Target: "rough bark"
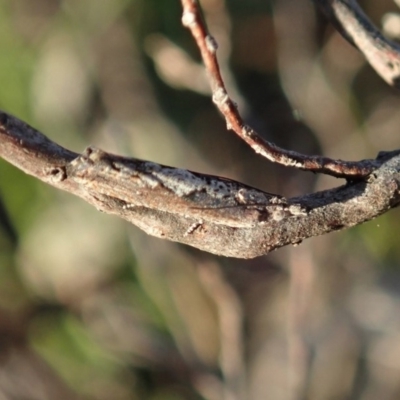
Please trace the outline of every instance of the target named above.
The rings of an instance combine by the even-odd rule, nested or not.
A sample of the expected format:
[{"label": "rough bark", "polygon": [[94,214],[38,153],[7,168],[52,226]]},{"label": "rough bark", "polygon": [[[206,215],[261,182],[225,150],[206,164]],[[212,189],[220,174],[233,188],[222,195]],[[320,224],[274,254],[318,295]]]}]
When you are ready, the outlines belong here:
[{"label": "rough bark", "polygon": [[[209,33],[203,20],[197,2],[190,0],[181,0],[183,8],[183,24],[190,29],[197,43],[210,78],[214,101],[226,120],[228,126],[257,152],[274,162],[301,169],[346,178],[348,183],[338,188],[290,199],[262,191],[228,179],[164,166],[150,162],[109,154],[93,147],[88,147],[82,155],[63,148],[20,120],[4,112],[0,112],[0,156],[24,171],[53,186],[79,196],[102,211],[120,216],[154,236],[184,243],[215,254],[244,258],[250,258],[266,254],[272,250],[290,244],[297,244],[307,238],[356,225],[374,218],[399,205],[400,151],[380,154],[376,160],[365,160],[350,162],[329,159],[321,156],[309,156],[282,149],[266,141],[250,127],[245,125],[233,101],[228,95],[216,57],[217,45]],[[380,75],[392,85],[397,85],[400,60],[398,46],[386,40],[371,23],[354,0],[313,0],[319,4],[348,40],[357,46]]]},{"label": "rough bark", "polygon": [[370,164],[376,169],[367,179],[348,183],[341,187],[296,198],[286,199],[228,179],[164,166],[150,162],[113,155],[91,147],[87,148],[83,154],[77,154],[63,148],[20,120],[0,111],[0,156],[24,171],[55,187],[75,194],[102,211],[119,216],[136,225],[151,235],[187,244],[215,254],[243,258],[250,258],[266,254],[272,250],[290,244],[298,244],[306,238],[353,226],[374,218],[399,204],[400,152],[384,153]]}]

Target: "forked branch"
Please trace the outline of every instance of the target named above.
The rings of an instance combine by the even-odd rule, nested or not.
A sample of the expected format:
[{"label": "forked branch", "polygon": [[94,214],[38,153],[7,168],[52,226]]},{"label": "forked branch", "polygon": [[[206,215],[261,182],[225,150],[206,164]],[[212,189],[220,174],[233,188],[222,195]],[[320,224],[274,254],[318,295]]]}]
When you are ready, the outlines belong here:
[{"label": "forked branch", "polygon": [[151,235],[187,244],[215,254],[244,258],[250,258],[266,254],[272,250],[290,244],[297,244],[310,237],[353,226],[372,219],[398,205],[400,201],[400,151],[382,154],[375,160],[365,160],[358,162],[346,162],[318,156],[307,156],[282,149],[266,141],[244,123],[234,103],[227,93],[217,62],[215,42],[208,33],[197,5],[193,0],[181,0],[184,8],[183,22],[192,32],[200,49],[211,81],[214,101],[226,119],[229,128],[233,130],[256,151],[272,161],[302,169],[347,178],[348,183],[338,188],[290,199],[262,191],[228,179],[164,166],[150,162],[109,154],[97,149],[90,147],[81,155],[63,148],[20,120],[4,112],[0,112],[0,156],[22,170],[58,188],[79,196],[102,211],[120,216],[138,226]]}]

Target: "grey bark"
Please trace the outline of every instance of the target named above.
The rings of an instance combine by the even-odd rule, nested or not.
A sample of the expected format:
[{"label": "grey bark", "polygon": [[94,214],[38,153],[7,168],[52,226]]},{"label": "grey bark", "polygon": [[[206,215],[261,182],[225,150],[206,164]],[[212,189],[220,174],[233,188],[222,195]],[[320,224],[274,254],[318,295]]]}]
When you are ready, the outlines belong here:
[{"label": "grey bark", "polygon": [[91,147],[87,148],[82,154],[73,153],[51,141],[41,133],[18,119],[4,112],[0,112],[0,156],[25,172],[55,187],[77,195],[100,210],[123,218],[154,236],[187,244],[215,254],[243,258],[252,258],[289,244],[298,244],[307,238],[350,227],[372,219],[399,205],[400,151],[380,154],[376,160],[362,161],[369,163],[374,170],[366,179],[349,182],[337,188],[289,199],[259,190],[228,179],[165,166],[145,161],[113,155]]}]

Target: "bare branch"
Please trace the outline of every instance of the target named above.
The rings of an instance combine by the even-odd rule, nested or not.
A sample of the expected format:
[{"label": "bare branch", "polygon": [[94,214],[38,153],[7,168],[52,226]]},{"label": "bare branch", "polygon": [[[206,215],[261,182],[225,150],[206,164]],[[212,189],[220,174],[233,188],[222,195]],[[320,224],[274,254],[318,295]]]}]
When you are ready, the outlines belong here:
[{"label": "bare branch", "polygon": [[356,225],[369,220],[396,206],[399,202],[400,152],[386,153],[370,164],[377,168],[367,182],[357,181],[338,188],[293,199],[286,199],[228,179],[164,166],[150,162],[113,155],[90,147],[80,156],[52,142],[42,134],[16,118],[0,111],[0,156],[24,171],[56,187],[81,197],[101,211],[117,215],[133,223],[151,235],[187,244],[212,253],[241,258],[250,258],[266,254],[274,249],[290,244],[296,244],[309,237]]},{"label": "bare branch", "polygon": [[389,85],[400,88],[400,46],[394,42],[384,37],[365,14],[358,4],[356,0],[313,0],[329,18],[339,31],[350,43],[355,45],[365,56],[369,63],[375,70]]},{"label": "bare branch", "polygon": [[210,79],[214,102],[225,118],[228,129],[232,130],[252,148],[255,152],[260,154],[271,161],[279,164],[313,172],[326,174],[338,177],[355,179],[365,177],[369,175],[373,169],[372,165],[368,160],[356,162],[351,162],[339,160],[334,160],[326,157],[313,155],[305,155],[292,151],[283,149],[261,137],[258,133],[249,126],[245,124],[234,102],[230,97],[225,86],[220,70],[216,54],[217,48],[217,44],[215,40],[209,33],[205,23],[202,18],[198,4],[196,0],[182,0],[183,12],[182,21],[183,25],[189,28],[199,48]]}]

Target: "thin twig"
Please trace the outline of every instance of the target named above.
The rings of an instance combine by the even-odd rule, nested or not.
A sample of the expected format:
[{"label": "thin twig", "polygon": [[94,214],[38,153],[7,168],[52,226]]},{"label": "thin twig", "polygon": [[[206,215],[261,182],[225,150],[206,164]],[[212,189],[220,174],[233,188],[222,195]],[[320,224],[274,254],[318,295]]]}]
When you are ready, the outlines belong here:
[{"label": "thin twig", "polygon": [[366,15],[355,0],[313,0],[327,16],[332,23],[337,27],[339,26],[338,30],[350,43],[355,45],[364,55],[369,63],[374,69],[389,85],[400,88],[400,46],[394,42],[384,37],[382,33],[378,30]]},{"label": "thin twig", "polygon": [[210,35],[204,22],[198,4],[196,0],[181,0],[183,8],[182,24],[190,30],[199,48],[206,68],[208,73],[213,94],[213,101],[223,115],[226,121],[228,129],[232,130],[252,148],[255,152],[260,154],[271,161],[279,164],[317,173],[322,173],[337,177],[353,179],[366,177],[372,172],[373,168],[368,160],[353,162],[331,159],[326,157],[313,155],[309,156],[293,151],[283,149],[261,137],[258,133],[244,122],[234,102],[230,97],[225,86],[220,70],[216,54],[217,50],[217,44],[214,38]]}]

